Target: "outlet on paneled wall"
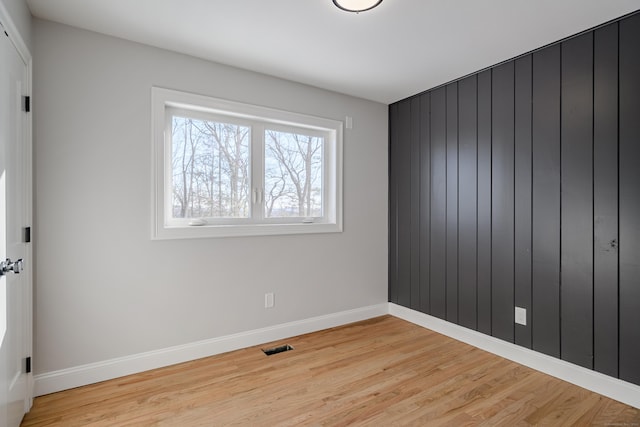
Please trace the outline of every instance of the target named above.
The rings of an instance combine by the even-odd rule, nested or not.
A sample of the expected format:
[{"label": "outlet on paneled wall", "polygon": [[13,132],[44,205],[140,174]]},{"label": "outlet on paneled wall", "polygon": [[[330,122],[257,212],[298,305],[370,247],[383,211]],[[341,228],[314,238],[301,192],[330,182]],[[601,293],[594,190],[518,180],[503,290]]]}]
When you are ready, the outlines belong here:
[{"label": "outlet on paneled wall", "polygon": [[515,323],[518,324],[526,326],[527,322],[526,321],[526,309],[521,307],[515,307]]}]

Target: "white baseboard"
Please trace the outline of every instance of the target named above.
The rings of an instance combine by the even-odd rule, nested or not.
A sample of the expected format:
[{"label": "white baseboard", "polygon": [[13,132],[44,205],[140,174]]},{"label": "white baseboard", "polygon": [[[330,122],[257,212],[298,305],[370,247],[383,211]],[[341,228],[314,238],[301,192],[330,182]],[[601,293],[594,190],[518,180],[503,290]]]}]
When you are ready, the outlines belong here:
[{"label": "white baseboard", "polygon": [[388,314],[388,303],[355,309],[259,329],[143,353],[36,375],[35,376],[35,395],[39,396],[141,372],[244,348],[359,321]]},{"label": "white baseboard", "polygon": [[389,303],[389,314],[481,349],[571,383],[637,408],[640,408],[640,386],[635,385],[570,363],[469,329],[426,314],[391,303]]}]

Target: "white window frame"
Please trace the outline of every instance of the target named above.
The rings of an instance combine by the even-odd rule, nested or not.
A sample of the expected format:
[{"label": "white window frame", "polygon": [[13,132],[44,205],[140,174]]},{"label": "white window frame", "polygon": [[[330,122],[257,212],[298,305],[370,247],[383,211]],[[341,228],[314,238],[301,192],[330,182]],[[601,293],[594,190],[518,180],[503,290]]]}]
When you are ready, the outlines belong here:
[{"label": "white window frame", "polygon": [[[343,123],[339,121],[242,103],[152,86],[152,239],[176,239],[297,234],[342,232]],[[189,225],[189,220],[170,217],[172,203],[171,162],[172,149],[171,132],[171,119],[173,111],[189,112],[190,116],[224,121],[245,126],[251,125],[250,159],[251,188],[250,213],[250,218],[209,219],[205,225]],[[312,218],[264,218],[264,138],[265,128],[290,132],[296,131],[324,137],[323,156],[323,216]]]}]

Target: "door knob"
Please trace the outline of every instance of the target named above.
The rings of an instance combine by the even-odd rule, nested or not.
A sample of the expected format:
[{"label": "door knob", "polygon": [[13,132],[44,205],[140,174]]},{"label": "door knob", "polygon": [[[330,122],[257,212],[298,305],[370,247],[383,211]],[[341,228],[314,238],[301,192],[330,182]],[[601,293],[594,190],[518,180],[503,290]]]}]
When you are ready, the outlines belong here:
[{"label": "door knob", "polygon": [[23,260],[19,259],[14,262],[8,258],[4,261],[0,261],[0,276],[2,276],[9,272],[13,272],[15,274],[19,274],[23,269]]}]

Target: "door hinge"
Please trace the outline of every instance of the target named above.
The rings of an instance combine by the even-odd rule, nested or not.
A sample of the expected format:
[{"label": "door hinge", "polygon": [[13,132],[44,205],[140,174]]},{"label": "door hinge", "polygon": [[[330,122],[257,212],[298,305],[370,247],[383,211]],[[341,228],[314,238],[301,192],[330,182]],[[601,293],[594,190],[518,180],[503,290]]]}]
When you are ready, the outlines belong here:
[{"label": "door hinge", "polygon": [[31,227],[24,227],[23,230],[23,243],[30,243],[31,241]]},{"label": "door hinge", "polygon": [[30,356],[25,359],[25,373],[31,373],[32,369],[31,364],[31,358]]},{"label": "door hinge", "polygon": [[31,110],[30,105],[30,96],[23,96],[23,111],[28,112],[32,111]]}]

